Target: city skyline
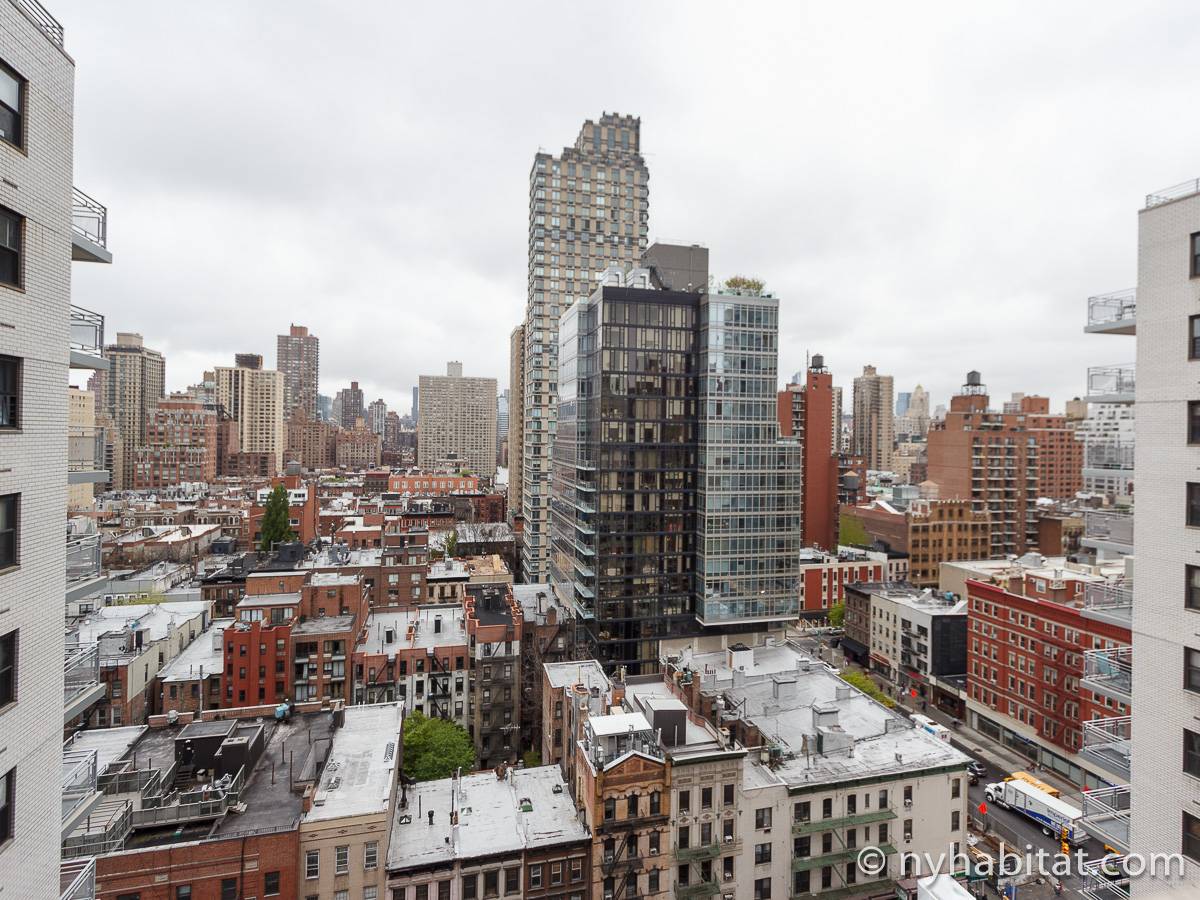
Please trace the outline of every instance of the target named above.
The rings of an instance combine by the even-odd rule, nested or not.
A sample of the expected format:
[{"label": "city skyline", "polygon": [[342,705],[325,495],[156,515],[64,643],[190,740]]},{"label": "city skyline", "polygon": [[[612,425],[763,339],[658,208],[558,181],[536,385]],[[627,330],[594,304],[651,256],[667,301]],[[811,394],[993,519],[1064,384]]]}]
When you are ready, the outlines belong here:
[{"label": "city skyline", "polygon": [[[332,178],[324,164],[334,146],[299,121],[276,89],[310,34],[290,21],[279,50],[256,45],[241,74],[258,86],[230,110],[239,133],[255,153],[236,153],[245,174],[232,176],[229,144],[215,135],[188,149],[193,129],[164,127],[134,143],[103,98],[121,95],[136,110],[167,117],[149,89],[130,82],[102,45],[113,27],[146,51],[182,108],[212,109],[191,59],[207,42],[162,45],[150,36],[164,21],[148,6],[104,12],[67,2],[73,41],[92,61],[77,104],[82,127],[95,138],[79,148],[77,170],[109,201],[126,265],[110,279],[78,274],[76,301],[108,309],[111,330],[135,330],[174,360],[167,387],[178,390],[232,351],[228,321],[252,297],[260,310],[240,326],[238,343],[269,355],[277,332],[297,320],[322,337],[322,392],[356,379],[391,405],[441,359],[435,348],[457,338],[480,348],[473,369],[508,386],[507,346],[481,337],[511,328],[523,311],[526,176],[539,144],[556,153],[585,119],[606,110],[641,116],[655,199],[650,238],[698,241],[714,249],[711,269],[720,276],[750,271],[791,302],[781,313],[781,372],[802,369],[805,350],[822,353],[839,386],[870,361],[908,390],[919,381],[943,404],[968,368],[985,370],[996,397],[1037,383],[1056,407],[1082,392],[1086,354],[1075,341],[1080,298],[1130,286],[1137,278],[1126,223],[1148,185],[1189,176],[1187,133],[1162,111],[1179,100],[1186,39],[1154,55],[1161,76],[1129,63],[1142,80],[1119,92],[1106,89],[1109,59],[1148,61],[1148,34],[1162,34],[1172,11],[1128,23],[1122,14],[1087,9],[1092,52],[1064,55],[1040,41],[1027,47],[1019,12],[998,11],[987,36],[974,33],[964,11],[947,8],[939,38],[887,11],[877,31],[849,36],[834,12],[813,12],[773,34],[752,17],[736,23],[728,41],[733,57],[763,68],[761,83],[803,86],[804,120],[824,122],[831,140],[813,140],[768,116],[780,88],[744,95],[710,75],[670,74],[636,40],[627,48],[629,67],[579,65],[579,83],[513,115],[495,98],[526,71],[513,61],[482,92],[457,76],[425,97],[401,90],[390,123],[374,124],[375,87],[345,101],[337,123],[356,140],[336,142],[349,157]],[[369,83],[392,58],[381,49],[387,41],[402,41],[403,73],[427,58],[385,15],[355,61],[354,75]],[[167,214],[207,225],[216,257],[198,261],[165,244],[158,222]],[[338,253],[314,254],[298,238],[304,221],[335,215]],[[881,104],[871,75],[896,69],[908,36],[931,64],[906,70]],[[351,11],[316,26],[336,57],[364,32]],[[471,211],[456,240],[437,246],[408,222],[446,223],[451,209]],[[704,120],[755,123],[696,144],[691,94],[705,97]],[[472,299],[473,315],[428,310],[418,298],[433,289]],[[780,41],[800,39],[810,25],[825,35],[804,61],[783,61]],[[463,150],[475,126],[489,133],[489,151],[462,173]],[[918,355],[907,351],[917,333],[935,316],[944,339]],[[487,11],[478,33],[506,34],[528,23]],[[397,339],[364,344],[355,324],[368,315]],[[1160,122],[1178,138],[1140,147],[1139,125]],[[224,19],[185,13],[178,27],[198,36]],[[493,59],[491,43],[469,35],[457,52]],[[1017,79],[1004,64],[1019,42],[1027,61]],[[699,15],[685,26],[702,43],[713,37]],[[404,196],[409,213],[395,216],[379,197]],[[1064,7],[1042,26],[1049,30],[1083,9]],[[766,235],[745,218],[751,210],[775,223]],[[228,203],[259,205],[252,215],[228,217]],[[267,12],[241,11],[249,35]],[[968,147],[962,160],[929,150],[941,146]],[[1101,131],[1112,151],[1097,158],[1093,138]],[[978,252],[985,245],[993,258],[981,279]],[[570,18],[543,27],[579,33]],[[977,341],[980,317],[989,322],[989,341]],[[595,47],[591,64],[612,50]],[[987,101],[967,104],[966,90]],[[663,30],[665,12],[650,17]]]}]

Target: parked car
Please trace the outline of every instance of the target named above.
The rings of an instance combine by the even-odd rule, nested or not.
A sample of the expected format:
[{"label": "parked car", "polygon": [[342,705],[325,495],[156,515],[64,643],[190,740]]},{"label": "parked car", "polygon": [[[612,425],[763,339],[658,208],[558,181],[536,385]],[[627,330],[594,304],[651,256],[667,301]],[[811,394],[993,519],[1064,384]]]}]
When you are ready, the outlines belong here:
[{"label": "parked car", "polygon": [[967,766],[967,770],[969,774],[976,776],[976,779],[986,777],[988,773],[988,769],[986,765],[976,760],[972,760]]}]

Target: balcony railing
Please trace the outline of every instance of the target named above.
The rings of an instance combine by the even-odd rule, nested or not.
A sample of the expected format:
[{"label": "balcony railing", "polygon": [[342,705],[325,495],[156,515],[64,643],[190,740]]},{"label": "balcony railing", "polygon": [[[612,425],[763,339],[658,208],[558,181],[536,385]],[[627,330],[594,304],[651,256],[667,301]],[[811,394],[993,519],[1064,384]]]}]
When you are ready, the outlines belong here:
[{"label": "balcony railing", "polygon": [[1084,614],[1127,625],[1132,620],[1133,586],[1129,581],[1120,583],[1093,583],[1085,585],[1083,610]]},{"label": "balcony railing", "polygon": [[1194,179],[1159,190],[1146,196],[1145,208],[1147,209],[1195,194],[1200,193],[1200,179]]},{"label": "balcony railing", "polygon": [[90,472],[102,470],[104,464],[106,431],[102,426],[68,426],[68,472]]},{"label": "balcony railing", "polygon": [[704,844],[683,848],[677,848],[675,856],[678,862],[696,862],[708,859],[715,859],[720,853],[720,845],[713,843],[711,844]]},{"label": "balcony railing", "polygon": [[1128,784],[1115,787],[1086,791],[1082,795],[1082,816],[1085,828],[1089,834],[1122,852],[1128,852],[1130,843],[1130,810],[1131,792]]},{"label": "balcony railing", "polygon": [[73,187],[72,210],[72,227],[75,232],[102,247],[107,247],[107,208],[79,189]]},{"label": "balcony railing", "polygon": [[64,44],[64,28],[37,0],[14,0],[15,5],[24,12],[45,35],[48,39],[61,48]]},{"label": "balcony railing", "polygon": [[1131,440],[1106,440],[1099,439],[1086,442],[1084,448],[1084,467],[1117,470],[1130,470],[1134,469],[1135,451],[1135,442]]},{"label": "balcony railing", "polygon": [[62,763],[62,821],[66,822],[70,816],[90,798],[97,793],[97,751],[93,749],[86,750],[70,749],[69,744],[64,748]]},{"label": "balcony railing", "polygon": [[1085,523],[1083,539],[1132,546],[1133,542],[1134,519],[1132,514],[1113,510],[1093,510],[1085,513]]},{"label": "balcony railing", "polygon": [[1125,646],[1116,648],[1091,650],[1084,651],[1084,676],[1081,682],[1081,687],[1125,703],[1131,703],[1132,673],[1132,646]]},{"label": "balcony railing", "polygon": [[65,649],[64,662],[64,693],[68,702],[75,696],[99,682],[99,650],[97,645],[68,644]]},{"label": "balcony railing", "polygon": [[96,356],[101,355],[104,347],[104,316],[100,314],[72,304],[70,308],[70,349]]},{"label": "balcony railing", "polygon": [[1135,393],[1136,379],[1136,372],[1134,364],[1092,367],[1088,368],[1087,394],[1090,402],[1121,402],[1126,399],[1132,400]]},{"label": "balcony railing", "polygon": [[1136,287],[1103,295],[1088,297],[1088,327],[1093,328],[1114,326],[1124,322],[1132,325],[1136,315]]},{"label": "balcony railing", "polygon": [[1107,770],[1128,779],[1130,772],[1131,740],[1131,716],[1121,716],[1083,722],[1081,754]]},{"label": "balcony railing", "polygon": [[93,900],[96,896],[96,868],[94,858],[67,860],[60,865],[60,900]]},{"label": "balcony railing", "polygon": [[1127,900],[1130,896],[1128,876],[1123,873],[1124,857],[1111,858],[1102,857],[1090,860],[1082,864],[1081,871],[1084,881],[1080,894],[1089,900]]},{"label": "balcony railing", "polygon": [[93,579],[100,576],[102,569],[101,539],[99,534],[67,538],[66,566],[67,585]]}]

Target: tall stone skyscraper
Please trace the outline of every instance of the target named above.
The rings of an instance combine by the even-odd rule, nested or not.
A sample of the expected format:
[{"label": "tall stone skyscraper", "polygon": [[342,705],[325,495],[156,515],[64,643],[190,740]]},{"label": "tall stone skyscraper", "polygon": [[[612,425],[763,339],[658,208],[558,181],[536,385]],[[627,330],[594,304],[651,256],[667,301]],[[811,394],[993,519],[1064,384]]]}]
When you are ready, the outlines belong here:
[{"label": "tall stone skyscraper", "polygon": [[256,358],[260,365],[254,365],[255,359],[252,354],[238,354],[235,358],[238,364],[233,367],[216,367],[215,372],[217,401],[237,423],[241,451],[247,453],[262,453],[270,455],[274,472],[281,470],[287,439],[283,409],[284,380],[281,372],[261,369],[261,357]]},{"label": "tall stone skyscraper", "polygon": [[524,390],[524,324],[518,324],[510,334],[510,391],[509,418],[507,439],[508,445],[509,478],[507,500],[509,519],[522,514],[522,452],[524,432]]},{"label": "tall stone skyscraper", "polygon": [[113,473],[114,489],[131,489],[137,447],[145,444],[147,424],[153,419],[158,401],[165,396],[165,359],[160,352],[145,347],[141,334],[119,332],[115,344],[108,345],[103,352],[111,367],[97,382],[102,385],[102,409],[115,424],[120,434],[122,458]]},{"label": "tall stone skyscraper", "polygon": [[885,471],[890,469],[894,444],[894,425],[893,376],[877,374],[875,366],[864,366],[862,375],[855,378],[853,384],[853,452],[863,457],[868,469]]},{"label": "tall stone skyscraper", "polygon": [[366,408],[364,402],[364,395],[357,381],[352,381],[350,387],[339,390],[334,401],[335,412],[334,417],[335,421],[345,429],[354,429],[358,418],[365,418]]},{"label": "tall stone skyscraper", "polygon": [[418,462],[423,470],[436,471],[463,467],[487,480],[494,479],[496,472],[496,448],[497,382],[495,378],[463,377],[461,361],[450,361],[445,376],[419,376]]},{"label": "tall stone skyscraper", "polygon": [[317,419],[317,402],[319,371],[319,339],[314,335],[309,334],[307,327],[291,324],[288,335],[277,335],[277,369],[284,377],[284,419],[290,419],[296,407],[303,409],[308,420]]},{"label": "tall stone skyscraper", "polygon": [[550,500],[551,448],[555,433],[559,315],[575,301],[588,298],[596,286],[597,275],[611,264],[631,264],[639,258],[648,240],[648,171],[640,151],[640,118],[604,113],[598,121],[586,120],[573,147],[566,147],[559,156],[537,152],[530,174],[527,312],[524,323],[523,438],[510,477],[519,478],[524,526],[520,566],[525,582],[547,581],[550,546]]}]

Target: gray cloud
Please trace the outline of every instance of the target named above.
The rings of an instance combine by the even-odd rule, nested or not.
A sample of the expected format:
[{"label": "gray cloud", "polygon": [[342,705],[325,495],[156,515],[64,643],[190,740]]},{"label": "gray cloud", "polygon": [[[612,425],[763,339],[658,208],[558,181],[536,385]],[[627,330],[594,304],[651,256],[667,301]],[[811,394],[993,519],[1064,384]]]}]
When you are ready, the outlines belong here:
[{"label": "gray cloud", "polygon": [[113,267],[75,266],[75,301],[105,313],[109,331],[135,330],[168,355],[168,384],[180,388],[240,350],[274,356],[274,336],[295,321],[322,338],[322,390],[328,393],[356,378],[368,393],[406,410],[417,374],[441,372],[446,358],[462,358],[467,372],[508,379],[508,334],[524,311],[528,174],[534,150],[570,144],[582,120],[608,110],[640,114],[651,177],[651,235],[707,243],[716,274],[757,273],[783,298],[781,375],[802,367],[806,351],[822,352],[844,386],[866,362],[895,375],[899,391],[921,382],[943,403],[969,368],[979,368],[997,398],[1016,390],[1049,392],[1056,406],[1083,391],[1086,366],[1132,359],[1132,341],[1083,335],[1086,295],[1128,287],[1136,281],[1136,210],[1147,191],[1200,174],[1190,105],[1199,32],[1191,4],[1010,3],[986,8],[952,3],[742,5],[608,3],[602,8],[567,5],[280,2],[179,4],[54,2],[77,65],[76,183],[110,206]]}]

